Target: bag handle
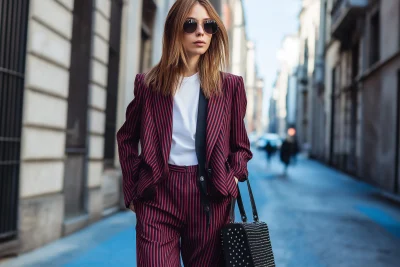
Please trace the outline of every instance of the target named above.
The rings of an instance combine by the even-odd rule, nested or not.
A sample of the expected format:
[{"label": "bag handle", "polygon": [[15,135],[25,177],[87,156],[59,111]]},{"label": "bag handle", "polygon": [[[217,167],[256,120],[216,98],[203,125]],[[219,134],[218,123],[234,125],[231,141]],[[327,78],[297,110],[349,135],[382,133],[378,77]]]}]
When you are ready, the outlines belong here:
[{"label": "bag handle", "polygon": [[[234,208],[236,200],[237,200],[238,206],[241,216],[242,222],[247,222],[247,218],[239,188],[239,184],[237,184],[238,194],[237,199],[233,199],[231,205],[232,203],[231,207],[230,218],[231,222],[234,222]],[[259,220],[258,214],[255,202],[250,183],[248,178],[247,176],[246,182],[247,180],[247,185],[249,193],[251,205],[252,207],[253,218],[254,222],[258,222]]]}]

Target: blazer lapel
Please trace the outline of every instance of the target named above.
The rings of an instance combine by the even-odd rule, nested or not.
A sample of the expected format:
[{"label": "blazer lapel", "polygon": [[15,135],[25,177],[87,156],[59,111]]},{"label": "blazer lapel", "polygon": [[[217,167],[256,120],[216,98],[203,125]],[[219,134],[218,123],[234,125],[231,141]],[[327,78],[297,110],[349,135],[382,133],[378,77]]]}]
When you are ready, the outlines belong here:
[{"label": "blazer lapel", "polygon": [[[167,97],[157,93],[153,93],[153,99],[152,103],[154,114],[154,118],[161,148],[161,151],[165,165],[164,168],[167,164],[171,148],[172,139],[173,115],[173,97],[169,96]],[[206,167],[208,165],[211,155],[222,126],[226,118],[225,113],[226,106],[224,94],[220,95],[214,96],[209,99],[208,103],[206,135]]]},{"label": "blazer lapel", "polygon": [[207,123],[206,136],[206,165],[207,167],[215,144],[217,140],[222,125],[224,125],[225,113],[225,101],[224,94],[220,95],[214,96],[209,99],[208,106]]},{"label": "blazer lapel", "polygon": [[153,107],[155,124],[156,126],[162,153],[163,161],[165,164],[164,168],[168,161],[169,156],[171,147],[172,138],[172,134],[173,106],[173,96],[164,96],[158,93],[153,93],[153,100],[152,105]]}]

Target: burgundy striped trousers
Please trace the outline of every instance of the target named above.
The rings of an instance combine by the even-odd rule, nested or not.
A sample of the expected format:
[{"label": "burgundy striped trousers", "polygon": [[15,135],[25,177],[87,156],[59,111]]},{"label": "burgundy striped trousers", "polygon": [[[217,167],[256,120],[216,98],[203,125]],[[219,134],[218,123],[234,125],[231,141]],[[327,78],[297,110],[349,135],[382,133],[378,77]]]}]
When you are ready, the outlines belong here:
[{"label": "burgundy striped trousers", "polygon": [[175,267],[180,266],[180,253],[185,267],[210,267],[223,266],[223,261],[220,243],[220,229],[229,222],[230,198],[216,203],[210,202],[211,218],[209,228],[207,228],[205,212],[201,204],[200,193],[197,183],[197,166],[179,166],[169,165],[170,172],[169,177],[160,184],[154,199],[135,203],[137,222],[136,227],[137,267]]}]

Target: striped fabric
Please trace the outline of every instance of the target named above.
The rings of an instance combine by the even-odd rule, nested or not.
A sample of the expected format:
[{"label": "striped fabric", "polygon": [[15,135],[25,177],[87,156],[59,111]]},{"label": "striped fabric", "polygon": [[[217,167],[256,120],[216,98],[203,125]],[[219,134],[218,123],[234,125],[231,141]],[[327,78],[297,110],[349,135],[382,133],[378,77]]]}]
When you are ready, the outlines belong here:
[{"label": "striped fabric", "polygon": [[[168,176],[169,171],[168,164],[172,135],[172,126],[173,98],[163,96],[154,92],[147,88],[144,82],[145,74],[138,74],[135,79],[134,98],[127,108],[126,113],[126,120],[117,133],[117,139],[119,156],[123,177],[123,190],[126,208],[130,203],[153,198],[157,194],[159,182]],[[232,74],[222,73],[223,79],[223,94],[209,99],[208,108],[206,139],[206,167],[209,174],[211,197],[224,199],[229,196],[237,197],[237,188],[234,179],[234,175],[241,181],[245,180],[248,174],[247,163],[252,157],[249,140],[244,123],[244,119],[247,104],[243,78]],[[138,147],[139,139],[141,144],[141,155],[138,154]]]},{"label": "striped fabric", "polygon": [[135,209],[137,218],[136,232],[137,236],[137,266],[144,267],[175,267],[180,266],[180,252],[182,252],[182,259],[184,266],[199,267],[212,267],[223,266],[223,262],[220,234],[222,227],[229,222],[230,198],[218,203],[211,203],[212,217],[212,223],[210,228],[206,229],[206,220],[200,200],[200,194],[197,182],[197,166],[186,167],[169,165],[169,178],[162,181],[158,191],[156,197],[150,200],[137,202]]}]

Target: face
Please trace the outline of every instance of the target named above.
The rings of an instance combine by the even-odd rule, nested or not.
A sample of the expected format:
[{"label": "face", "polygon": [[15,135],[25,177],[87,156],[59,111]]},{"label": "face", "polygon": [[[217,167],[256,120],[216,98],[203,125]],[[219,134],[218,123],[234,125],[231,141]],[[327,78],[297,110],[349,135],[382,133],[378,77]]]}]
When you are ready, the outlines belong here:
[{"label": "face", "polygon": [[190,12],[186,18],[185,23],[183,26],[184,35],[183,40],[183,46],[186,52],[189,57],[194,57],[199,56],[205,53],[209,47],[212,38],[212,34],[216,32],[217,28],[217,25],[214,20],[210,19],[210,17],[206,9],[200,4],[196,3],[192,8]]}]

